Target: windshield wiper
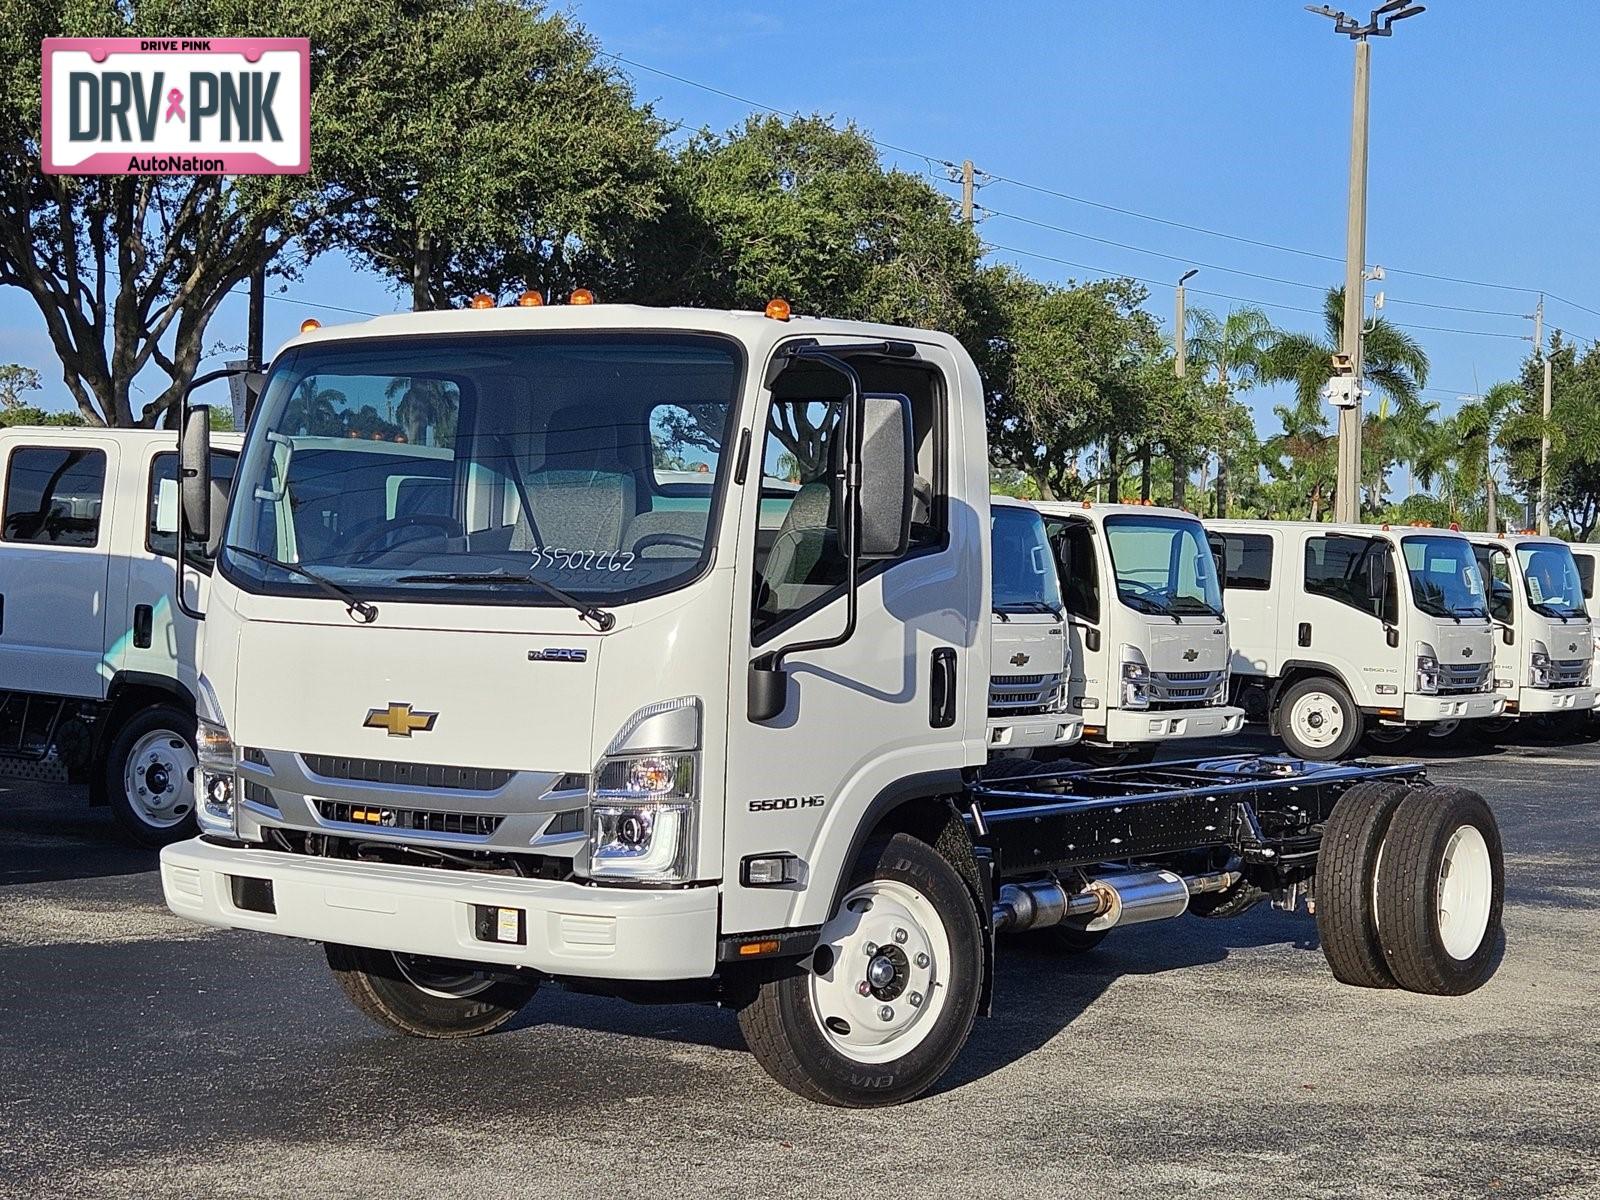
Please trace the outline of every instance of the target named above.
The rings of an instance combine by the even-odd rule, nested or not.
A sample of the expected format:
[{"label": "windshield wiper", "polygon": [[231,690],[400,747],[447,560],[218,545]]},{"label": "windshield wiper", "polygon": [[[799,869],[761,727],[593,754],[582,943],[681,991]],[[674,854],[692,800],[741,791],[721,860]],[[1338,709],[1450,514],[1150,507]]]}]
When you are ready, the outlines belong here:
[{"label": "windshield wiper", "polygon": [[379,613],[376,606],[360,598],[354,593],[321,575],[297,563],[286,562],[254,550],[230,544],[225,546],[227,550],[302,577],[312,582],[329,595],[344,602],[349,613],[354,616],[359,616],[363,623],[372,623]]},{"label": "windshield wiper", "polygon": [[503,571],[489,572],[446,572],[408,575],[397,577],[396,583],[453,583],[467,585],[525,584],[535,587],[560,603],[572,609],[601,632],[608,632],[615,624],[616,619],[613,614],[577,598],[547,582],[530,574],[519,575]]},{"label": "windshield wiper", "polygon": [[1560,619],[1565,623],[1580,614],[1575,610],[1564,610],[1558,609],[1548,602],[1535,602],[1529,601],[1529,608],[1540,615]]},{"label": "windshield wiper", "polygon": [[1123,601],[1136,609],[1144,605],[1143,611],[1171,617],[1175,624],[1182,624],[1181,617],[1170,605],[1155,598],[1154,594],[1119,590],[1119,596]]},{"label": "windshield wiper", "polygon": [[1010,601],[994,605],[993,611],[1005,621],[1007,613],[1016,612],[1049,613],[1059,620],[1062,614],[1060,608],[1045,601],[1037,599]]}]

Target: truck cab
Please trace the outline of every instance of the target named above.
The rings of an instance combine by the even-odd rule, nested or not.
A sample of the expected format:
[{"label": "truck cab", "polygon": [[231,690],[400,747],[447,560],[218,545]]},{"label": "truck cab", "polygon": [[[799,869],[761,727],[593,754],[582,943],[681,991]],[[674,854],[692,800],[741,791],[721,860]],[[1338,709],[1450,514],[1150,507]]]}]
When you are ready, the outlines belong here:
[{"label": "truck cab", "polygon": [[1292,753],[1310,759],[1339,759],[1351,753],[1364,734],[1391,741],[1413,730],[1453,732],[1461,721],[1499,716],[1506,703],[1494,683],[1495,636],[1472,544],[1459,532],[1445,529],[1295,522],[1213,520],[1205,523],[1221,562],[1233,637],[1234,696],[1258,719],[1266,720]]},{"label": "truck cab", "polygon": [[1084,719],[1084,746],[1120,757],[1149,757],[1164,742],[1230,735],[1242,728],[1244,713],[1228,701],[1229,629],[1214,561],[1200,520],[1180,510],[1141,505],[1096,505],[1038,501],[1054,549],[1069,623],[1070,708]]},{"label": "truck cab", "polygon": [[[22,426],[0,430],[0,754],[0,773],[88,785],[92,802],[109,804],[121,827],[139,843],[155,847],[193,834],[194,696],[197,684],[199,625],[174,604],[173,570],[178,512],[177,434],[167,431]],[[239,436],[218,433],[211,457],[218,507],[238,458]],[[185,583],[191,605],[204,601],[210,569],[208,547],[193,543]]]},{"label": "truck cab", "polygon": [[1593,677],[1594,635],[1578,564],[1566,541],[1539,535],[1469,533],[1487,596],[1490,616],[1499,628],[1495,644],[1495,684],[1504,697],[1506,717],[1569,717],[1588,713],[1597,703]]},{"label": "truck cab", "polygon": [[1028,503],[992,495],[990,509],[993,579],[991,645],[993,672],[990,682],[988,742],[991,755],[1022,756],[1042,748],[1070,746],[1080,740],[1083,718],[1067,708],[1067,645],[1063,604],[1052,552],[1041,513]]}]

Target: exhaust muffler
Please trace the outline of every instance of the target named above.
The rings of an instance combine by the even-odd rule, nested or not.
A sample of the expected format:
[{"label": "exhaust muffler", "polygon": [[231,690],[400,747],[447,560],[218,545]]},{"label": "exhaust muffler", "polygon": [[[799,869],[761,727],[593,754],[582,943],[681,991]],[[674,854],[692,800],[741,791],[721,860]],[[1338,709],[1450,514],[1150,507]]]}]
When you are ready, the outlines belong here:
[{"label": "exhaust muffler", "polygon": [[1091,931],[1181,916],[1187,911],[1191,895],[1228,890],[1243,877],[1236,870],[1186,877],[1160,868],[1152,871],[1117,873],[1090,880],[1081,891],[1068,892],[1057,877],[1003,885],[993,909],[993,924],[997,932],[1015,932],[1049,927],[1067,921],[1082,922],[1085,929]]}]

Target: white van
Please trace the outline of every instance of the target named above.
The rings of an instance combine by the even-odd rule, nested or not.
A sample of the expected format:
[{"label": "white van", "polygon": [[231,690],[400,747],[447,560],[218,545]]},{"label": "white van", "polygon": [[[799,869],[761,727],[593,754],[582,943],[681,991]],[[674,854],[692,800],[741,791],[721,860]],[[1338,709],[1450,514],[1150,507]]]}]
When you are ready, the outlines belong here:
[{"label": "white van", "polygon": [[1494,634],[1472,545],[1460,532],[1433,528],[1217,519],[1205,523],[1223,567],[1227,607],[1233,633],[1234,696],[1255,719],[1266,720],[1291,753],[1304,758],[1332,760],[1348,756],[1366,731],[1394,739],[1415,728],[1444,733],[1463,720],[1498,716],[1506,705],[1494,682]]},{"label": "white van", "polygon": [[[86,782],[92,803],[109,803],[119,823],[136,841],[153,847],[193,834],[194,701],[199,623],[174,607],[173,568],[178,505],[177,434],[171,431],[14,427],[0,430],[0,495],[4,502],[0,532],[0,774],[58,782]],[[231,482],[242,438],[218,433],[212,452],[213,481]],[[187,586],[192,607],[202,600],[210,568],[205,545],[190,544]]]},{"label": "white van", "polygon": [[1554,537],[1525,534],[1469,533],[1486,587],[1491,618],[1501,627],[1495,654],[1496,687],[1505,697],[1507,717],[1571,718],[1594,708],[1597,695],[1593,677],[1594,636],[1579,568],[1567,543]]}]

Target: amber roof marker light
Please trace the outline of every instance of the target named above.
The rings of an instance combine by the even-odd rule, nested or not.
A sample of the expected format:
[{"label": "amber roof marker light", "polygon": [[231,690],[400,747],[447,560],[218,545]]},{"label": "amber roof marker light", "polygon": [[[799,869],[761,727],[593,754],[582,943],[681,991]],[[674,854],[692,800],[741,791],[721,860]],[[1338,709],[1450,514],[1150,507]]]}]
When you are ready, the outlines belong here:
[{"label": "amber roof marker light", "polygon": [[543,307],[544,301],[542,294],[535,290],[530,289],[522,292],[518,297],[516,302],[518,307]]},{"label": "amber roof marker light", "polygon": [[302,334],[311,332],[321,327],[321,323],[317,318],[308,317],[300,323],[299,329]]},{"label": "amber roof marker light", "polygon": [[469,301],[469,307],[473,309],[488,309],[495,307],[495,301],[493,297],[485,292],[480,292],[473,295]]},{"label": "amber roof marker light", "polygon": [[596,302],[595,295],[589,288],[576,288],[569,297],[569,303],[573,305],[591,305]]},{"label": "amber roof marker light", "polygon": [[779,297],[768,300],[764,310],[765,316],[771,319],[782,321],[787,321],[791,315],[791,304],[785,299]]}]

